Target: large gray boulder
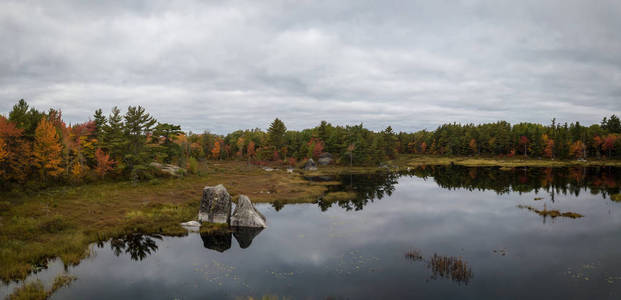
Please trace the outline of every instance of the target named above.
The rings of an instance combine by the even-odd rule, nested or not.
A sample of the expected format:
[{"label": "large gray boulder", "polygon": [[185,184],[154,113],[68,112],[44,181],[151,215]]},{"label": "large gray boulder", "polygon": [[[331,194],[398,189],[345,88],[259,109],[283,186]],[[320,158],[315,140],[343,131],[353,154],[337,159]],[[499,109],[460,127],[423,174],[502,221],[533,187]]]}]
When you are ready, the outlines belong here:
[{"label": "large gray boulder", "polygon": [[305,170],[309,170],[312,171],[317,170],[317,166],[314,160],[311,157],[306,163],[304,167]]},{"label": "large gray boulder", "polygon": [[330,153],[322,153],[319,157],[318,161],[319,165],[326,166],[324,165],[328,165],[333,161],[332,156]]},{"label": "large gray boulder", "polygon": [[198,219],[200,222],[223,223],[229,224],[231,213],[231,197],[224,186],[221,184],[216,186],[208,186],[204,188],[199,210]]},{"label": "large gray boulder", "polygon": [[244,195],[240,195],[238,200],[237,205],[230,219],[230,225],[236,227],[267,228],[266,218],[255,208],[248,197]]}]

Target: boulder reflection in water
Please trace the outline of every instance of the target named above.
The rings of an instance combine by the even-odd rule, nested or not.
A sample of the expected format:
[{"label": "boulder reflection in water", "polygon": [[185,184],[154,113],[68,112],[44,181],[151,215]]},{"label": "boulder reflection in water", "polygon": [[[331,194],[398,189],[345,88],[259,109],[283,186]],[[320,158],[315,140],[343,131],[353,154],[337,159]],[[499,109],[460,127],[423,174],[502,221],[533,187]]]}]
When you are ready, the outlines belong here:
[{"label": "boulder reflection in water", "polygon": [[218,251],[223,252],[231,248],[231,244],[232,236],[234,236],[237,241],[242,249],[248,248],[251,244],[253,240],[263,229],[261,228],[237,227],[232,227],[232,231],[224,232],[205,232],[200,234],[204,247],[210,249]]}]

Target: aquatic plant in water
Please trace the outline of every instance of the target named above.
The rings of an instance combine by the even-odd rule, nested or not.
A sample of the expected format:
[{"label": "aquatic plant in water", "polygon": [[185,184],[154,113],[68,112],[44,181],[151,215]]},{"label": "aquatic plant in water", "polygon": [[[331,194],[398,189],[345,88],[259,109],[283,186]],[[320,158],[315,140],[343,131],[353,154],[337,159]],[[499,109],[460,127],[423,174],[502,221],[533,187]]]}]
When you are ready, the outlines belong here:
[{"label": "aquatic plant in water", "polygon": [[573,212],[562,212],[562,213],[558,210],[549,210],[548,211],[545,205],[543,210],[539,210],[533,207],[525,205],[518,205],[517,207],[522,209],[526,209],[530,211],[532,211],[545,218],[546,217],[556,218],[557,217],[564,217],[573,219],[585,217],[583,215]]}]

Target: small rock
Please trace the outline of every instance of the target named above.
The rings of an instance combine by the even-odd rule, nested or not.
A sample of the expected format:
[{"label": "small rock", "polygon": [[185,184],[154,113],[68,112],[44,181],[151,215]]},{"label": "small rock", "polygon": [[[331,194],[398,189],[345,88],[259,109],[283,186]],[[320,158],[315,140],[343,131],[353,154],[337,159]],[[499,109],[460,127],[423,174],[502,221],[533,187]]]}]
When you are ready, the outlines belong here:
[{"label": "small rock", "polygon": [[202,225],[199,222],[195,221],[190,221],[186,222],[180,223],[181,226],[190,227],[199,227]]},{"label": "small rock", "polygon": [[317,170],[317,166],[314,160],[312,158],[308,160],[305,165],[304,168],[306,170],[312,171]]},{"label": "small rock", "polygon": [[318,161],[319,165],[327,165],[331,163],[333,161],[332,156],[330,153],[322,153],[319,157]]}]

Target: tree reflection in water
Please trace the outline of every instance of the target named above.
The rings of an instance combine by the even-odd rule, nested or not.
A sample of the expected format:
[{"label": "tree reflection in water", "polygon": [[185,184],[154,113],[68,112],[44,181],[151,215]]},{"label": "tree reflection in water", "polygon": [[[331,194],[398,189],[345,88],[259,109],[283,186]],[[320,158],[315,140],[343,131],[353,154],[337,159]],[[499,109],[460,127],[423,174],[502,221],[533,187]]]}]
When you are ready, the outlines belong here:
[{"label": "tree reflection in water", "polygon": [[353,174],[337,176],[331,179],[342,183],[338,185],[328,186],[328,192],[334,192],[339,191],[352,192],[355,196],[355,198],[332,201],[328,201],[322,197],[319,198],[317,203],[323,212],[335,203],[339,206],[347,210],[362,210],[366,205],[375,200],[380,200],[386,196],[390,196],[394,192],[397,181],[401,174],[393,172],[378,172],[370,174]]},{"label": "tree reflection in water", "polygon": [[[337,181],[341,184],[328,186],[328,193],[347,192],[353,195],[350,199],[341,199],[333,201],[326,200],[322,195],[316,202],[323,212],[335,204],[347,210],[361,210],[367,205],[375,200],[379,200],[386,196],[390,196],[394,191],[399,178],[405,176],[434,180],[438,186],[451,190],[455,189],[478,190],[482,191],[491,190],[499,194],[504,194],[512,192],[524,193],[531,192],[544,192],[549,194],[551,202],[555,202],[555,195],[561,194],[565,195],[570,194],[577,196],[582,192],[587,191],[593,194],[601,194],[603,198],[612,199],[611,195],[619,194],[621,179],[621,169],[613,167],[573,167],[551,168],[529,167],[510,168],[490,167],[438,166],[429,166],[421,165],[404,170],[391,172],[380,172],[369,174],[352,174],[329,177],[306,177],[312,181]],[[278,211],[286,204],[279,202],[272,205]]]},{"label": "tree reflection in water", "polygon": [[136,234],[129,234],[116,238],[110,239],[110,246],[116,256],[118,256],[123,253],[129,254],[132,260],[142,260],[148,256],[156,252],[158,248],[155,239],[161,240],[163,238],[159,235],[147,235],[135,233]]},{"label": "tree reflection in water", "polygon": [[578,197],[580,192],[588,190],[593,194],[601,194],[605,198],[610,195],[619,193],[619,183],[621,183],[621,170],[614,167],[561,167],[557,168],[523,167],[510,168],[488,167],[438,166],[423,166],[414,167],[405,172],[401,172],[402,175],[413,176],[426,179],[431,177],[441,188],[452,189],[461,188],[469,190],[492,190],[500,194],[512,192],[521,192],[519,193],[547,191],[553,199],[554,194],[573,194]]}]

